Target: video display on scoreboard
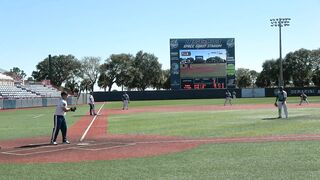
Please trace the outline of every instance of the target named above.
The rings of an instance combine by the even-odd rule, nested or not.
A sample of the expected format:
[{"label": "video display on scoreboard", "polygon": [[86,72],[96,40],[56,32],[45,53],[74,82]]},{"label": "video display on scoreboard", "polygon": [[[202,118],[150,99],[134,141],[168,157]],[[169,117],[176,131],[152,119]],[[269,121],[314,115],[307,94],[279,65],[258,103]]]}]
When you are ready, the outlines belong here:
[{"label": "video display on scoreboard", "polygon": [[235,73],[234,42],[234,38],[226,38],[220,39],[212,38],[210,39],[170,39],[171,79],[171,85],[172,89],[195,89],[218,88],[235,88]]},{"label": "video display on scoreboard", "polygon": [[180,58],[180,77],[183,78],[196,78],[217,77],[225,77],[226,75],[226,50],[224,49],[203,49],[197,50],[187,49],[185,50],[179,50]]}]

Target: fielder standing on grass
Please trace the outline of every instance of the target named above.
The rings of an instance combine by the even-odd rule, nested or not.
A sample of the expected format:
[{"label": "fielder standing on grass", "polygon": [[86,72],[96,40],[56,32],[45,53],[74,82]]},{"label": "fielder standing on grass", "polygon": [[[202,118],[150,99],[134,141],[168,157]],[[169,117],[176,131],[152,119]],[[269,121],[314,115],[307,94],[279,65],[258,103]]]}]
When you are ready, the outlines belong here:
[{"label": "fielder standing on grass", "polygon": [[61,130],[62,136],[62,143],[65,144],[70,144],[70,143],[67,139],[67,126],[65,118],[66,112],[71,111],[73,111],[73,113],[76,109],[76,107],[68,108],[67,105],[67,100],[66,102],[68,95],[66,92],[62,92],[61,95],[61,100],[58,102],[54,116],[54,126],[51,139],[51,144],[56,145],[58,145],[57,144],[56,140],[60,130]]},{"label": "fielder standing on grass", "polygon": [[284,90],[282,86],[280,86],[279,91],[276,97],[275,107],[276,105],[278,108],[278,114],[279,114],[278,118],[282,118],[282,108],[283,108],[285,115],[286,118],[288,118],[287,104],[286,99],[287,101],[287,92],[285,91]]},{"label": "fielder standing on grass", "polygon": [[128,105],[130,101],[129,95],[125,92],[124,93],[122,96],[123,106],[123,108],[121,109],[126,110],[124,109],[128,110]]}]

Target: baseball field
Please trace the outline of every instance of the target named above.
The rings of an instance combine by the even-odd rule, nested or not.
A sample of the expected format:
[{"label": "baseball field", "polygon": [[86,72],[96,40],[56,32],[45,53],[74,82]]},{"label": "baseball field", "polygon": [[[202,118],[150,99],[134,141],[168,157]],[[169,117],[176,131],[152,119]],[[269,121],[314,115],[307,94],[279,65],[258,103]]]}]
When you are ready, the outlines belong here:
[{"label": "baseball field", "polygon": [[320,116],[319,112],[320,104],[320,97],[309,97],[310,104],[299,105],[299,97],[289,97],[288,102],[289,119],[277,119],[277,110],[273,105],[275,98],[239,98],[234,100],[232,106],[223,106],[225,99],[142,101],[132,101],[129,105],[129,110],[121,110],[121,102],[109,102],[97,104],[96,109],[100,114],[95,117],[88,115],[88,105],[79,105],[76,112],[67,114],[68,134],[71,144],[61,144],[61,133],[58,138],[58,145],[48,145],[53,127],[53,114],[55,107],[6,110],[0,110],[0,179],[128,179],[317,179],[320,175]]}]

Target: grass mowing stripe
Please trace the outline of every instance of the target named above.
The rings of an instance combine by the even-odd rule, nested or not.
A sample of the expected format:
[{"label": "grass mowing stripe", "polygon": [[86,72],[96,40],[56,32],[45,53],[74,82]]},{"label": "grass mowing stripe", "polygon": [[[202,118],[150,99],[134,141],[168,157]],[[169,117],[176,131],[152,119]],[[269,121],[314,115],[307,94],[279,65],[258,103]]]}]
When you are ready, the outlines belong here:
[{"label": "grass mowing stripe", "polygon": [[94,179],[148,179],[152,179],[156,180],[161,179],[216,179],[273,179],[316,179],[320,176],[320,159],[318,158],[320,142],[316,141],[299,141],[295,142],[278,142],[256,143],[215,144],[203,145],[195,149],[189,150],[184,152],[145,158],[137,158],[112,161],[104,161],[73,163],[35,164],[0,164],[0,179]]},{"label": "grass mowing stripe", "polygon": [[[138,101],[132,100],[129,106],[130,108],[135,107],[142,107],[163,106],[180,106],[207,105],[223,105],[225,100],[226,99],[220,98],[222,99],[199,99],[177,100],[158,100]],[[234,100],[233,101],[234,104],[268,104],[272,105],[275,101],[275,97],[269,97],[267,98],[238,98]],[[109,103],[108,103],[106,107],[111,108],[115,108],[119,109],[122,108],[122,102],[120,101],[114,101]],[[299,104],[300,100],[300,97],[296,96],[297,97],[288,97],[288,103],[291,104]],[[308,98],[311,103],[320,103],[320,96],[310,96]]]},{"label": "grass mowing stripe", "polygon": [[229,111],[213,111],[191,112],[152,112],[133,114],[110,115],[109,119],[109,132],[116,134],[156,134],[178,136],[212,137],[227,137],[252,136],[275,135],[303,133],[320,133],[320,129],[316,128],[320,126],[320,116],[317,112],[317,108],[307,108],[305,109],[290,109],[290,119],[276,119],[273,117],[277,117],[277,112],[273,109],[245,110],[247,111],[236,110],[231,112]]}]

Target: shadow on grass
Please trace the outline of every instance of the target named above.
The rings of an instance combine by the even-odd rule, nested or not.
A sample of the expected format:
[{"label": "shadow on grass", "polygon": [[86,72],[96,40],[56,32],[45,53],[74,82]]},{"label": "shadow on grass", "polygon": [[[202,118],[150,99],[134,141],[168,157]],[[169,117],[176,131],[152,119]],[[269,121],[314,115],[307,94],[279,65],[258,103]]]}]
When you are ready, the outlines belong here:
[{"label": "shadow on grass", "polygon": [[261,120],[299,120],[303,121],[310,120],[318,120],[315,116],[309,115],[300,115],[290,116],[290,114],[288,118],[280,118],[276,117],[268,118],[264,118]]},{"label": "shadow on grass", "polygon": [[279,120],[281,119],[277,117],[274,117],[270,118],[264,118],[261,120]]}]

